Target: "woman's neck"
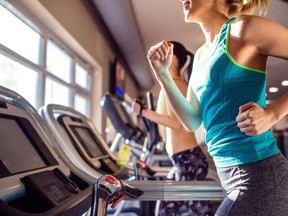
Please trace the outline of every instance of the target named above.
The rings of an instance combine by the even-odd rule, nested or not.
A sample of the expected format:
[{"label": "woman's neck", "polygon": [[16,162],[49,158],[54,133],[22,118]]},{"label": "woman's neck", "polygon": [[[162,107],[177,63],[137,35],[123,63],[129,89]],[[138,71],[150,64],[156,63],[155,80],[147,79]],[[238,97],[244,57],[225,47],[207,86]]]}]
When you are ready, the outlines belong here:
[{"label": "woman's neck", "polygon": [[218,39],[221,29],[224,24],[229,18],[222,14],[218,16],[214,16],[209,19],[207,18],[206,20],[199,24],[204,34],[207,46],[212,45],[218,40]]}]

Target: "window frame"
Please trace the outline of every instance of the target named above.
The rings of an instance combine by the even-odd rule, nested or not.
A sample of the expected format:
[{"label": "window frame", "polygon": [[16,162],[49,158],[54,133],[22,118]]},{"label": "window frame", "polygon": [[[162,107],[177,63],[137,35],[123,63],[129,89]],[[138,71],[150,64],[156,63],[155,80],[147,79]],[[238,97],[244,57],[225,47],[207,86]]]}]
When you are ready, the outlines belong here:
[{"label": "window frame", "polygon": [[[28,15],[21,10],[21,4],[19,8],[12,3],[11,5],[13,9],[12,10],[6,6],[12,2],[3,1],[5,2],[0,2],[0,4],[5,8],[14,14],[17,18],[21,19],[24,23],[40,34],[41,39],[39,46],[39,64],[36,64],[10,49],[6,47],[2,44],[0,44],[0,53],[15,61],[28,67],[34,70],[38,73],[37,93],[36,97],[37,97],[35,108],[38,109],[45,104],[45,99],[46,79],[49,78],[66,87],[70,88],[69,95],[69,106],[75,108],[75,101],[74,99],[77,94],[81,96],[86,99],[89,105],[89,109],[84,113],[87,117],[91,117],[93,108],[92,93],[94,88],[94,77],[95,71],[101,72],[101,69],[95,60],[90,63],[85,59],[77,57],[82,54],[77,53],[69,48],[69,44],[62,43],[60,39],[56,38],[58,37],[51,32],[50,32],[43,26],[38,23]],[[50,40],[61,48],[64,49],[67,54],[71,56],[70,79],[70,83],[68,83],[46,70],[47,50],[47,46],[49,40]],[[82,67],[85,68],[90,77],[90,88],[88,89],[83,88],[75,82],[76,64],[78,64]],[[96,68],[92,67],[96,65]]]}]

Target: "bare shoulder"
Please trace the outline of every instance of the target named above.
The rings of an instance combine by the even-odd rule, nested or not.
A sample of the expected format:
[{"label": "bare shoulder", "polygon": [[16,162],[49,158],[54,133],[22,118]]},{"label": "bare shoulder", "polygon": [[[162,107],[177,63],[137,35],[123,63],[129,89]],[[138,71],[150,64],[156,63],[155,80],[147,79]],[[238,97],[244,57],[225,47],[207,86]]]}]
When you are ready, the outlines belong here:
[{"label": "bare shoulder", "polygon": [[242,47],[253,47],[257,52],[259,54],[266,56],[273,56],[288,59],[288,46],[287,42],[288,34],[288,29],[280,24],[272,20],[266,19],[268,18],[252,15],[241,15],[234,20],[231,24],[230,34],[233,41],[236,41],[242,45]]},{"label": "bare shoulder", "polygon": [[273,23],[273,21],[267,18],[262,16],[250,15],[239,15],[235,20],[232,25],[235,25],[239,27],[253,27],[264,24]]},{"label": "bare shoulder", "polygon": [[243,39],[255,39],[255,37],[263,34],[267,34],[269,31],[274,29],[280,26],[277,22],[273,21],[261,16],[251,15],[239,15],[241,16],[237,17],[231,25],[231,34],[235,36],[238,36]]},{"label": "bare shoulder", "polygon": [[242,15],[238,17],[237,17],[231,25],[231,34],[234,36],[236,36],[243,39],[247,39],[250,37],[254,37],[256,33],[257,35],[257,30],[261,29],[265,29],[268,22],[270,22],[271,21],[263,17],[251,15]]}]

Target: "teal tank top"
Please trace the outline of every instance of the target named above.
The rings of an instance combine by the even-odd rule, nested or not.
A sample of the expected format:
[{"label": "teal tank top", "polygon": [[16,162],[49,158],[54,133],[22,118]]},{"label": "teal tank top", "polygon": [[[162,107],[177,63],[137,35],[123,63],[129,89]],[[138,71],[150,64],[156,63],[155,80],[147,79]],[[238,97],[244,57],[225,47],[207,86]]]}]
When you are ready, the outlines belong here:
[{"label": "teal tank top", "polygon": [[276,154],[280,152],[277,146],[271,130],[257,136],[248,136],[240,131],[237,125],[236,118],[238,114],[240,106],[251,101],[256,103],[262,107],[266,107],[266,72],[241,65],[233,60],[228,51],[228,45],[230,25],[234,19],[230,19],[222,26],[218,42],[214,51],[209,57],[203,60],[197,60],[197,52],[194,61],[193,72],[191,78],[192,87],[200,103],[200,111],[206,131],[206,141],[210,155],[212,156],[217,167],[224,167],[248,163],[260,160]]}]

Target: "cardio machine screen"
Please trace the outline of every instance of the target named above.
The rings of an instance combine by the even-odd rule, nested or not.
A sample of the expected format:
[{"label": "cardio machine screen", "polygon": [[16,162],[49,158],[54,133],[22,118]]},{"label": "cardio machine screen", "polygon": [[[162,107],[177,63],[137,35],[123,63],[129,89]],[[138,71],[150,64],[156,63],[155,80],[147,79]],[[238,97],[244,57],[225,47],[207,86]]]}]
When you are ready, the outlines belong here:
[{"label": "cardio machine screen", "polygon": [[90,130],[86,127],[74,126],[70,126],[72,130],[81,144],[83,148],[84,148],[86,152],[91,158],[96,158],[105,155],[101,149],[100,150],[99,145],[102,145],[100,141],[96,137],[92,135]]},{"label": "cardio machine screen", "polygon": [[57,165],[58,163],[54,158],[48,149],[31,124],[27,119],[21,118],[20,119],[13,117],[12,118],[0,116],[0,178],[28,171],[42,168],[46,167],[50,165]]}]

